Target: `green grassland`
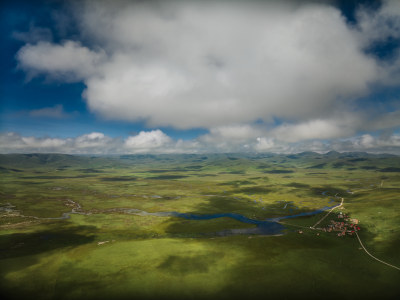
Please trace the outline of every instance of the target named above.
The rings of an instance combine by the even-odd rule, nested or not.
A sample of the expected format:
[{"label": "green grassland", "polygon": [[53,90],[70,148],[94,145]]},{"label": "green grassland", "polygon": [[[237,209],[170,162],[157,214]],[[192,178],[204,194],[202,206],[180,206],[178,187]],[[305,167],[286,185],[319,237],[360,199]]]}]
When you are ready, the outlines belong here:
[{"label": "green grassland", "polygon": [[[344,197],[344,213],[360,220],[360,238],[373,255],[396,266],[400,266],[400,156],[329,152],[324,155],[306,152],[294,155],[244,154],[160,155],[131,155],[103,157],[54,154],[0,155],[0,290],[8,298],[32,297],[36,299],[94,299],[179,298],[186,299],[254,297],[349,299],[367,298],[394,299],[400,292],[400,271],[375,261],[364,252],[355,236],[337,237],[335,233],[319,232],[305,228],[300,235],[298,229],[314,225],[325,213],[284,220],[285,228],[281,235],[272,236],[241,234],[224,236],[219,233],[225,230],[256,227],[227,217],[207,220],[189,220],[180,217],[131,214],[129,208],[151,213],[172,211],[200,215],[204,214],[235,213],[257,220],[293,215],[339,204]],[[320,224],[325,225],[337,216],[338,208]]]}]

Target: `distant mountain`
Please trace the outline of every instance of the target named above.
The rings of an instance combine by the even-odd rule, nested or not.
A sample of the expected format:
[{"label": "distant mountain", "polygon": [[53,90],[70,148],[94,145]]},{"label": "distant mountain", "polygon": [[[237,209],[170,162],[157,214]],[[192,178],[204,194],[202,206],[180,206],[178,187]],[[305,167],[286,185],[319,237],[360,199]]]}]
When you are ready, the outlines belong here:
[{"label": "distant mountain", "polygon": [[33,153],[31,154],[0,154],[0,165],[3,169],[6,168],[12,171],[11,167],[12,168],[33,168],[39,166],[43,167],[60,168],[76,167],[84,165],[101,161],[104,161],[104,158],[96,157],[84,156],[80,156],[64,154],[49,154]]},{"label": "distant mountain", "polygon": [[308,158],[312,158],[321,156],[322,155],[315,152],[310,151],[306,151],[304,152],[303,152],[295,154],[283,155],[286,157],[290,159]]},{"label": "distant mountain", "polygon": [[[273,171],[275,167],[315,169],[324,169],[329,168],[344,169],[359,168],[367,170],[383,170],[383,172],[399,172],[396,168],[400,167],[396,164],[398,156],[386,154],[370,154],[363,152],[353,152],[341,153],[334,151],[323,154],[308,151],[296,154],[246,153],[218,153],[196,154],[161,154],[159,155],[147,154],[109,156],[92,156],[60,154],[40,154],[36,153],[28,154],[0,154],[0,173],[20,172],[24,169],[35,168],[48,168],[60,170],[73,169],[90,172],[100,172],[102,167],[129,167],[135,165],[161,164],[167,167],[173,163],[189,164],[191,166],[232,168],[229,171],[236,172],[245,170],[251,165],[266,172]],[[396,169],[389,169],[392,167]]]}]

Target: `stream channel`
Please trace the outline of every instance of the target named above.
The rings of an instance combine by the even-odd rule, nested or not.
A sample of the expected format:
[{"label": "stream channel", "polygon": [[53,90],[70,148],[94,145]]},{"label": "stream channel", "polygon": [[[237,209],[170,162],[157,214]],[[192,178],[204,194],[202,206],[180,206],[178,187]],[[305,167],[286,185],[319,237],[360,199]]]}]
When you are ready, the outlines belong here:
[{"label": "stream channel", "polygon": [[[234,213],[201,214],[181,213],[173,211],[171,212],[147,212],[142,210],[129,208],[119,208],[109,210],[111,211],[116,211],[131,214],[142,216],[174,217],[190,220],[207,220],[225,217],[234,219],[243,223],[256,225],[257,226],[252,228],[228,229],[222,231],[216,232],[216,235],[223,236],[241,234],[273,235],[281,235],[285,226],[279,223],[281,220],[305,216],[309,216],[321,213],[332,208],[339,206],[340,204],[332,206],[327,206],[313,211],[273,218],[262,220],[257,220],[249,218],[240,214]],[[63,213],[61,217],[44,218],[32,217],[36,219],[61,220],[70,218],[70,214],[88,214],[81,211],[81,208],[79,204],[75,203],[78,207],[78,209],[74,208],[68,213]],[[321,194],[326,196],[326,191]],[[12,209],[10,206],[4,209]],[[333,197],[337,198],[336,195]]]}]

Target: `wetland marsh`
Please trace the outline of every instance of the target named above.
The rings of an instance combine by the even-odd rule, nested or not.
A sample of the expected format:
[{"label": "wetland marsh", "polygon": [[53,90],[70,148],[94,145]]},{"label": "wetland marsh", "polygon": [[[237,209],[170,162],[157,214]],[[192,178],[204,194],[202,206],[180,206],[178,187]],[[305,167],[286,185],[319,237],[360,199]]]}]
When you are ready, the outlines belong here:
[{"label": "wetland marsh", "polygon": [[[36,299],[57,299],[214,298],[224,299],[240,296],[332,298],[377,297],[392,299],[399,293],[400,272],[374,261],[363,252],[355,236],[338,237],[335,233],[306,230],[323,217],[322,211],[338,206],[341,198],[345,199],[342,212],[360,220],[360,236],[369,251],[384,260],[399,266],[400,226],[400,157],[388,155],[371,155],[360,153],[330,153],[323,155],[308,152],[295,155],[226,154],[178,155],[130,155],[105,157],[47,154],[1,155],[0,236],[1,292],[10,299],[33,294]],[[324,226],[337,217],[338,208],[320,226]],[[301,235],[298,228],[305,228]]]}]

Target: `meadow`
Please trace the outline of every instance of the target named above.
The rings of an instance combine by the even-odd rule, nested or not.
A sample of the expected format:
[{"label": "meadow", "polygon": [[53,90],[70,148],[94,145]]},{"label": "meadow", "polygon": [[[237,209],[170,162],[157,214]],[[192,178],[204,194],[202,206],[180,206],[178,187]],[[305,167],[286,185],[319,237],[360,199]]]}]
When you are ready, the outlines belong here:
[{"label": "meadow", "polygon": [[[355,236],[338,237],[334,232],[319,232],[310,229],[325,213],[287,219],[283,222],[284,228],[279,234],[269,235],[248,233],[257,226],[226,217],[203,220],[192,220],[170,215],[156,215],[161,212],[174,212],[191,214],[196,216],[233,213],[258,221],[310,212],[339,204],[344,199],[342,212],[361,221],[359,235],[367,249],[376,257],[400,267],[400,156],[329,152],[323,155],[310,152],[291,155],[259,154],[212,154],[93,156],[77,156],[57,154],[16,154],[0,155],[0,289],[5,298],[33,297],[37,299],[94,299],[177,298],[188,299],[254,297],[349,299],[367,298],[394,299],[400,292],[400,271],[375,261],[364,252]],[[335,209],[322,225],[337,217],[339,209]]]}]

